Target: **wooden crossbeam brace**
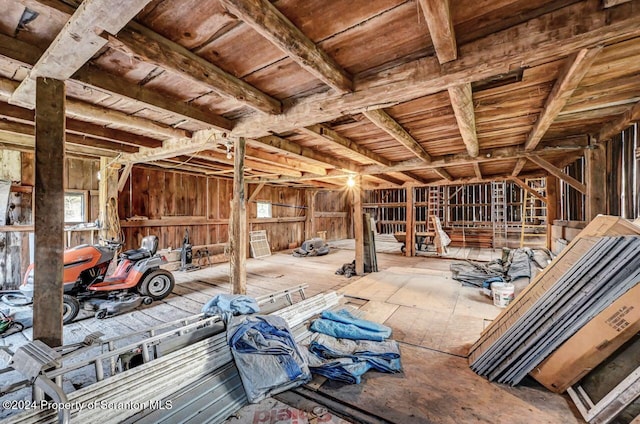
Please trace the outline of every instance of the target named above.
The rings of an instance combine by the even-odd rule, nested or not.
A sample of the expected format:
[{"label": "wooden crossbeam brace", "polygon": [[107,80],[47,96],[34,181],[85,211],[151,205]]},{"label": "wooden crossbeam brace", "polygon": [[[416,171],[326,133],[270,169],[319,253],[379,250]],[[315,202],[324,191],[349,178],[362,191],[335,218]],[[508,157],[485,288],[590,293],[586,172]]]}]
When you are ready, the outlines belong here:
[{"label": "wooden crossbeam brace", "polygon": [[421,145],[393,118],[381,109],[376,110],[364,111],[363,113],[371,122],[384,131],[412,152],[416,156],[426,162],[431,162],[431,157]]},{"label": "wooden crossbeam brace", "polygon": [[583,194],[587,193],[586,185],[580,182],[574,178],[563,172],[563,171],[544,159],[536,155],[529,155],[528,159],[547,171],[552,175],[564,181],[571,186]]},{"label": "wooden crossbeam brace", "polygon": [[481,170],[480,165],[478,162],[474,162],[473,164],[474,172],[475,174],[478,179],[482,179],[483,177]]},{"label": "wooden crossbeam brace", "polygon": [[511,176],[513,177],[517,177],[520,173],[525,165],[527,161],[527,157],[523,157],[519,158],[512,172]]},{"label": "wooden crossbeam brace", "polygon": [[517,177],[509,177],[508,180],[510,180],[533,196],[546,203],[547,203],[547,199],[535,190],[529,186],[526,182]]},{"label": "wooden crossbeam brace", "polygon": [[132,170],[133,164],[129,162],[130,163],[126,163],[121,174],[120,175],[118,182],[118,192],[122,192]]},{"label": "wooden crossbeam brace", "polygon": [[640,121],[640,102],[638,102],[623,114],[617,118],[603,126],[597,137],[598,141],[600,142],[608,140],[622,132],[635,121]]}]

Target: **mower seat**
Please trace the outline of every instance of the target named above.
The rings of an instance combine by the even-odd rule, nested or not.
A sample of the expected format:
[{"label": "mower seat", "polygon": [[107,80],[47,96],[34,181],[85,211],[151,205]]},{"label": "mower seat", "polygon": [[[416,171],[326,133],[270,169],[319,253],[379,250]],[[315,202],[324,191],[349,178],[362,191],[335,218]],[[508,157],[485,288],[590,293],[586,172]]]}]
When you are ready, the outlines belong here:
[{"label": "mower seat", "polygon": [[139,249],[134,249],[126,251],[121,254],[121,258],[130,260],[135,261],[151,257],[156,253],[158,245],[158,237],[154,235],[150,235],[143,238]]}]

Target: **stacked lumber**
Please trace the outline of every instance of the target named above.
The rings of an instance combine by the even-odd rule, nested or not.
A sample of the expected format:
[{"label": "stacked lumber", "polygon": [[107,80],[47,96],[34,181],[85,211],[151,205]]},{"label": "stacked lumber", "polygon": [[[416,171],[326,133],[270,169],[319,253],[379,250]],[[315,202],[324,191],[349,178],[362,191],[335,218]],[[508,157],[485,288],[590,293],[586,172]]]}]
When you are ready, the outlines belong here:
[{"label": "stacked lumber", "polygon": [[470,350],[469,361],[471,368],[479,374],[496,381],[515,385],[595,317],[640,282],[640,236],[640,228],[622,219],[616,217],[598,216],[580,234],[489,326]]}]

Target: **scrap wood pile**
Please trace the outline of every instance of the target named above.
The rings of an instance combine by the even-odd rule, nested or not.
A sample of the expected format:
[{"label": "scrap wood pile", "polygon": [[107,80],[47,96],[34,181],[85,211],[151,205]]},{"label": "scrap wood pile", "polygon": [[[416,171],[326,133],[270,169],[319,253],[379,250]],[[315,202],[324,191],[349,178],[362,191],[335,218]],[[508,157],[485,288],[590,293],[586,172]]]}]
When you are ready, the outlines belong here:
[{"label": "scrap wood pile", "polygon": [[532,267],[543,269],[551,262],[551,255],[549,251],[545,249],[538,249],[520,248],[515,250],[507,249],[503,249],[503,254],[501,258],[485,263],[468,260],[463,262],[456,262],[451,265],[452,277],[466,285],[488,288],[490,283],[500,281],[513,281],[520,278],[531,278],[532,274]]},{"label": "scrap wood pile", "polygon": [[[636,360],[634,367],[618,381],[606,383],[612,388],[608,396],[593,394],[593,399],[580,384],[598,370],[597,366],[615,354],[640,331],[640,228],[620,218],[598,216],[572,242],[485,330],[469,352],[469,364],[473,371],[493,381],[517,386],[528,374],[550,390],[559,393],[567,390],[587,422],[609,422],[640,397],[640,361]],[[612,377],[605,373],[597,377],[603,381]]]}]

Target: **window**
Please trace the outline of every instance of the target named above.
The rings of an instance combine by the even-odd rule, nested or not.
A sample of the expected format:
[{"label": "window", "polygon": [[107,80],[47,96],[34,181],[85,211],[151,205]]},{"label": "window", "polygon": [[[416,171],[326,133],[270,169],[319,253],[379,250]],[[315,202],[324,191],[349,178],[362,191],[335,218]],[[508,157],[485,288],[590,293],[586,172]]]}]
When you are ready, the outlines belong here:
[{"label": "window", "polygon": [[270,218],[272,217],[271,202],[257,201],[257,218]]},{"label": "window", "polygon": [[66,192],[64,196],[64,211],[65,223],[81,223],[86,222],[87,213],[86,212],[86,194],[83,192]]}]

